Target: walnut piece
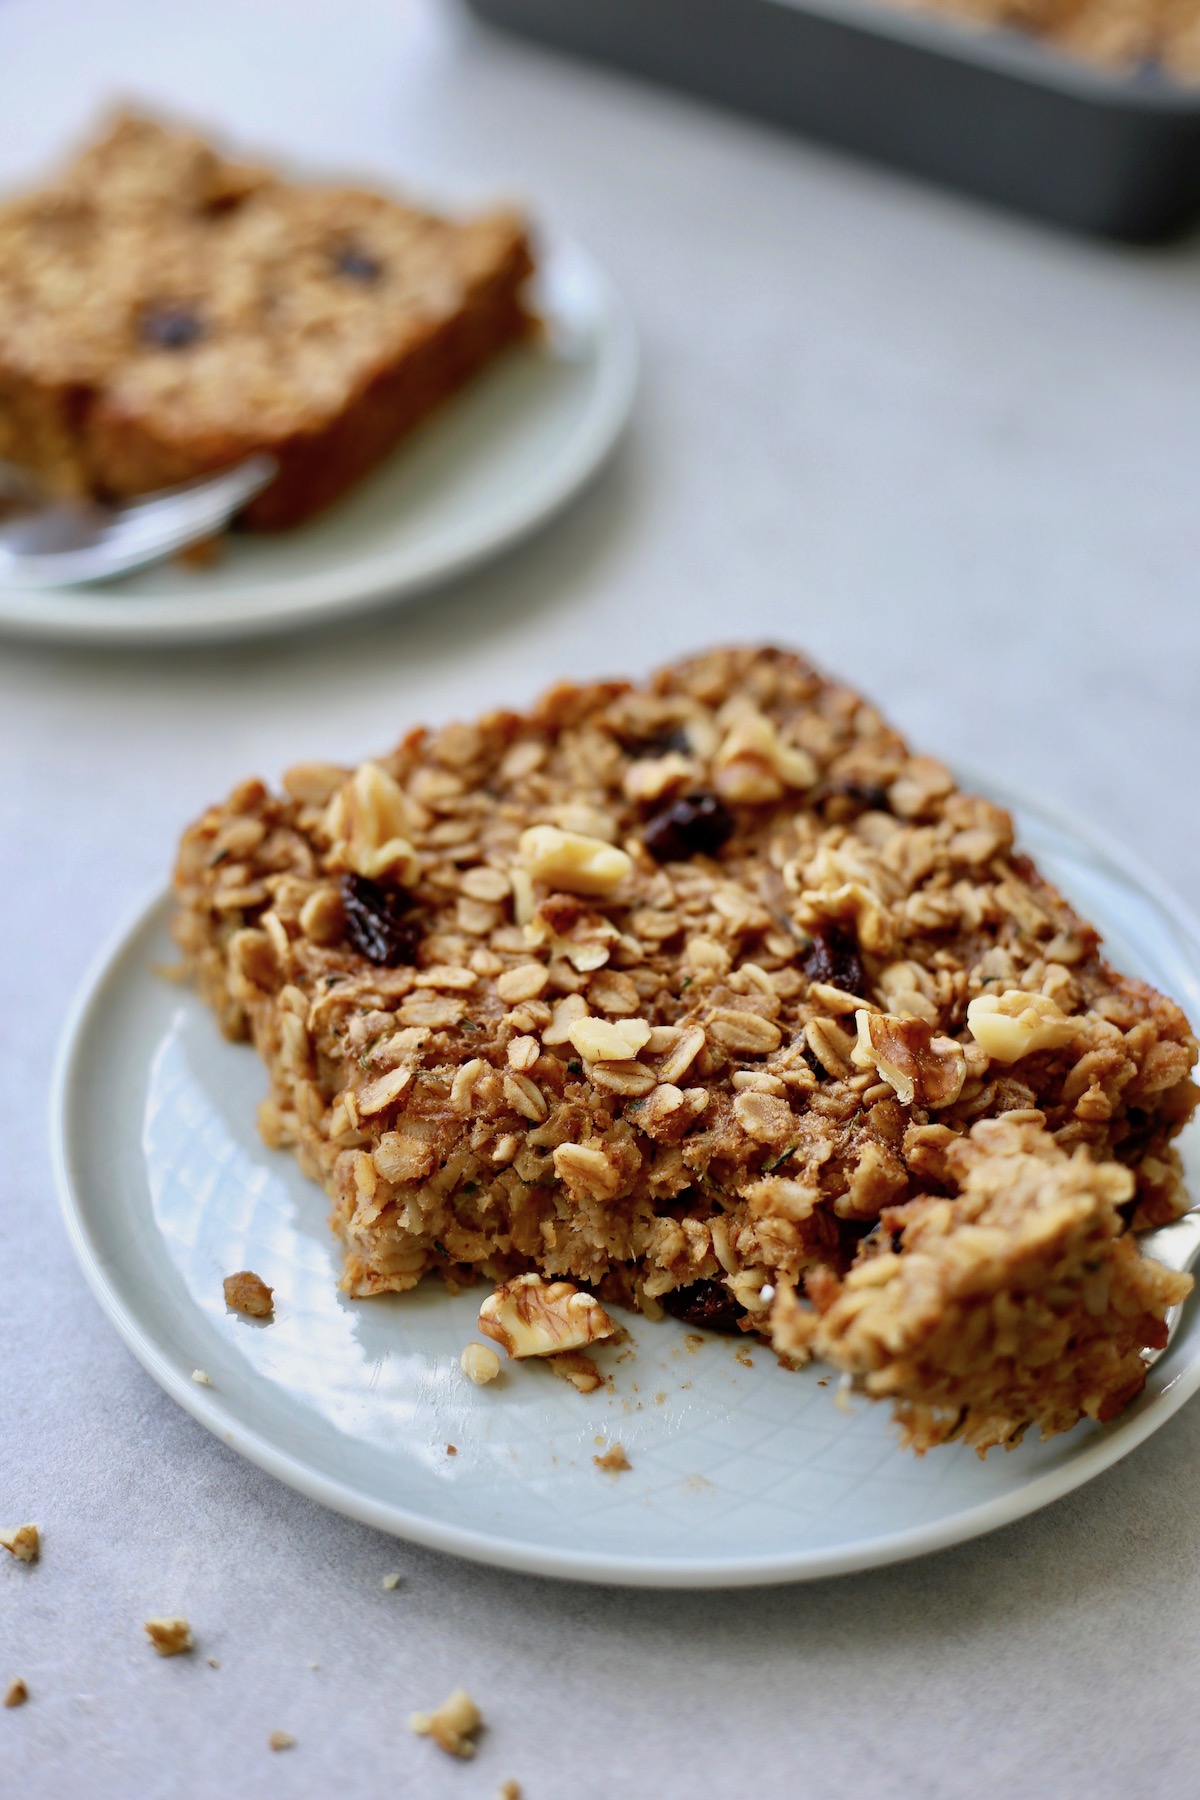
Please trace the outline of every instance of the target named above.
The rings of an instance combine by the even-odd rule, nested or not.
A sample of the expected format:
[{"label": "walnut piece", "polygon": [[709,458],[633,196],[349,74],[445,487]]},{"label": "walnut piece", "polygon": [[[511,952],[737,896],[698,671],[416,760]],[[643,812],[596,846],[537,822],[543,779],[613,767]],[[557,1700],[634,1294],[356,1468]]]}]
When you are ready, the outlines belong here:
[{"label": "walnut piece", "polygon": [[31,1563],[37,1560],[40,1553],[40,1537],[39,1528],[34,1523],[10,1528],[0,1528],[0,1545],[7,1550],[20,1562]]},{"label": "walnut piece", "polygon": [[190,1652],[194,1645],[188,1620],[180,1616],[165,1616],[145,1620],[144,1627],[154,1649],[161,1656],[166,1657]]},{"label": "walnut piece", "polygon": [[16,1677],[10,1684],[5,1693],[3,1703],[6,1708],[15,1708],[25,1703],[29,1697],[29,1690],[24,1680]]},{"label": "walnut piece", "polygon": [[386,874],[403,886],[411,886],[420,875],[420,861],[405,833],[410,827],[410,804],[402,789],[379,765],[369,761],[361,766],[331,801],[325,816],[324,827],[332,842],[329,858],[330,867],[347,869],[374,881]]},{"label": "walnut piece", "polygon": [[504,1347],[509,1356],[516,1359],[552,1355],[581,1348],[615,1334],[617,1326],[597,1300],[568,1281],[545,1282],[538,1274],[528,1273],[498,1287],[482,1304],[478,1319],[480,1331]]},{"label": "walnut piece", "polygon": [[460,1358],[460,1367],[464,1375],[476,1385],[484,1385],[494,1380],[500,1373],[500,1361],[494,1350],[477,1343],[472,1343],[464,1348]]},{"label": "walnut piece", "polygon": [[415,1734],[429,1736],[447,1753],[462,1758],[471,1758],[475,1753],[474,1735],[482,1727],[482,1717],[476,1705],[467,1692],[461,1688],[453,1691],[444,1703],[432,1713],[413,1713],[410,1719],[410,1728]]},{"label": "walnut piece", "polygon": [[223,1284],[226,1306],[249,1317],[264,1318],[271,1316],[273,1309],[273,1291],[255,1272],[245,1270],[226,1277]]},{"label": "walnut piece", "polygon": [[1045,995],[1010,989],[1001,994],[983,994],[970,1001],[967,1010],[967,1023],[976,1041],[993,1062],[1010,1064],[1033,1052],[1064,1047],[1079,1035],[1083,1021],[1065,1015],[1054,1000]]},{"label": "walnut piece", "polygon": [[935,1034],[926,1020],[862,1010],[855,1014],[859,1038],[850,1056],[857,1068],[875,1068],[882,1079],[890,1084],[903,1105],[917,1104],[932,1109],[953,1105],[961,1093],[966,1074],[966,1059],[962,1046],[947,1036]]},{"label": "walnut piece", "polygon": [[519,853],[527,871],[533,877],[570,893],[600,896],[611,895],[632,872],[632,861],[625,852],[601,839],[549,825],[536,825],[525,830],[520,837]]}]

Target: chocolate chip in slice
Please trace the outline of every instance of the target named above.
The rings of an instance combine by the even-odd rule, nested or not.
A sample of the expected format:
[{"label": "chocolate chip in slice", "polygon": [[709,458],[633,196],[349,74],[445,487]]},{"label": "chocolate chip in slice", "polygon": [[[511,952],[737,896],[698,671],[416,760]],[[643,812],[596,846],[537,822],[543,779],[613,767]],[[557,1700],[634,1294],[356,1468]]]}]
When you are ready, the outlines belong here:
[{"label": "chocolate chip in slice", "polygon": [[355,873],[342,876],[341,891],[345,916],[347,941],[369,961],[380,966],[415,965],[425,930],[420,918],[412,911],[412,898],[400,888],[388,888]]},{"label": "chocolate chip in slice", "polygon": [[691,1326],[716,1332],[741,1336],[739,1322],[746,1312],[723,1283],[712,1279],[703,1279],[686,1287],[678,1288],[660,1296],[661,1303],[667,1312]]},{"label": "chocolate chip in slice", "polygon": [[196,308],[180,304],[155,304],[146,308],[140,317],[139,334],[143,342],[153,347],[175,351],[187,348],[205,336],[205,325]]},{"label": "chocolate chip in slice", "polygon": [[715,856],[734,831],[735,821],[718,796],[708,791],[700,791],[675,800],[651,817],[643,832],[643,842],[650,855],[660,862],[687,860],[698,854]]}]

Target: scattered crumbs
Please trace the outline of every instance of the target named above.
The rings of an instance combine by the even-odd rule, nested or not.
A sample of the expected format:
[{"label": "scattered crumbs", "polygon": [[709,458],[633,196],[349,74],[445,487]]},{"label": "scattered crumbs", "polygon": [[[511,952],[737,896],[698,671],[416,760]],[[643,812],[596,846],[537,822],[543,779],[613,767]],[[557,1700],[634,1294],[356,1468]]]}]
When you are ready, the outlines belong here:
[{"label": "scattered crumbs", "polygon": [[660,1391],[655,1394],[655,1403],[661,1405],[667,1401],[667,1395],[665,1391]]},{"label": "scattered crumbs", "polygon": [[14,1708],[22,1705],[29,1699],[29,1692],[26,1682],[20,1678],[16,1678],[10,1684],[5,1693],[3,1703],[6,1708]]},{"label": "scattered crumbs", "polygon": [[220,1664],[218,1659],[210,1656],[206,1659],[209,1667],[215,1670],[219,1669]]},{"label": "scattered crumbs", "polygon": [[386,1591],[392,1591],[400,1584],[401,1578],[400,1574],[396,1572],[392,1572],[384,1575],[381,1582],[382,1589]]},{"label": "scattered crumbs", "polygon": [[308,1663],[308,1668],[312,1671],[319,1671],[321,1668],[321,1664],[317,1661],[310,1660]]},{"label": "scattered crumbs", "polygon": [[38,1526],[34,1524],[27,1524],[18,1527],[0,1528],[0,1545],[10,1552],[16,1560],[25,1563],[36,1562],[40,1553],[40,1534]]},{"label": "scattered crumbs", "polygon": [[206,1371],[199,1369],[192,1370],[191,1380],[199,1385],[212,1386],[211,1378]]},{"label": "scattered crumbs", "polygon": [[446,1448],[446,1454],[449,1456],[454,1456],[458,1454],[457,1445],[447,1443]]},{"label": "scattered crumbs", "polygon": [[593,1440],[596,1446],[603,1447],[607,1441],[607,1440],[604,1434],[597,1434]]},{"label": "scattered crumbs", "polygon": [[741,1346],[735,1352],[735,1360],[742,1366],[751,1370],[754,1366],[753,1358],[747,1346]]},{"label": "scattered crumbs", "polygon": [[686,1391],[692,1387],[691,1381],[686,1381],[681,1384],[681,1391]]},{"label": "scattered crumbs", "polygon": [[617,1443],[613,1445],[605,1452],[592,1458],[595,1465],[605,1471],[615,1475],[632,1469],[621,1444]]},{"label": "scattered crumbs", "polygon": [[818,1378],[817,1385],[821,1387],[827,1387],[829,1384],[829,1377]]},{"label": "scattered crumbs", "polygon": [[518,1782],[510,1779],[503,1782],[497,1792],[497,1800],[522,1800],[522,1790]]},{"label": "scattered crumbs", "polygon": [[623,1363],[633,1358],[636,1354],[635,1348],[631,1346],[620,1353],[615,1359],[617,1363]]},{"label": "scattered crumbs", "polygon": [[410,1718],[410,1728],[415,1734],[429,1736],[447,1753],[462,1758],[473,1757],[476,1748],[473,1738],[482,1726],[482,1717],[474,1701],[462,1688],[456,1690],[432,1713],[413,1713]]},{"label": "scattered crumbs", "polygon": [[253,1271],[245,1270],[226,1277],[223,1283],[224,1298],[227,1307],[246,1316],[257,1318],[269,1318],[273,1312],[273,1290]]},{"label": "scattered crumbs", "polygon": [[708,1478],[696,1472],[686,1478],[685,1485],[692,1493],[703,1493],[713,1489],[715,1484]]},{"label": "scattered crumbs", "polygon": [[685,1335],[684,1342],[685,1346],[690,1354],[694,1354],[698,1350],[704,1346],[704,1339],[701,1335],[694,1333],[689,1333]]},{"label": "scattered crumbs", "polygon": [[276,1730],[271,1733],[268,1739],[268,1743],[271,1750],[276,1752],[286,1750],[295,1746],[296,1740],[294,1736],[286,1731]]},{"label": "scattered crumbs", "polygon": [[607,1384],[594,1360],[581,1351],[568,1351],[549,1358],[548,1364],[554,1374],[572,1385],[581,1393],[588,1394]]},{"label": "scattered crumbs", "polygon": [[191,1651],[193,1643],[189,1622],[181,1616],[168,1616],[148,1619],[144,1624],[144,1629],[157,1653],[161,1656],[167,1657]]}]

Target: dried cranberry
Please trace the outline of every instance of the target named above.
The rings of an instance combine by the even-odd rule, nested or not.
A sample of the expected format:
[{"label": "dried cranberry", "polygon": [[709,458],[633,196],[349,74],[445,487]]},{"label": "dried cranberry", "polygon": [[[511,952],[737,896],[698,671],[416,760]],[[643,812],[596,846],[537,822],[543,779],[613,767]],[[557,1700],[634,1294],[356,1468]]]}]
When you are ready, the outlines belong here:
[{"label": "dried cranberry", "polygon": [[359,247],[348,245],[339,249],[334,255],[334,266],[337,273],[350,279],[366,283],[373,283],[379,279],[383,271],[383,265],[375,258]]},{"label": "dried cranberry", "polygon": [[204,323],[195,309],[184,305],[164,305],[151,305],[142,315],[140,323],[140,336],[144,342],[157,348],[177,350],[189,347],[204,335]]},{"label": "dried cranberry", "polygon": [[689,1286],[673,1290],[659,1297],[667,1312],[691,1326],[723,1333],[735,1333],[740,1336],[739,1322],[745,1315],[745,1310],[722,1283],[711,1279],[703,1279]]},{"label": "dried cranberry", "polygon": [[711,792],[698,792],[676,800],[651,817],[643,832],[643,842],[650,855],[660,862],[682,861],[698,854],[715,855],[734,832],[734,819],[719,798]]},{"label": "dried cranberry", "polygon": [[412,899],[400,889],[388,888],[355,874],[347,874],[342,877],[341,890],[346,922],[346,937],[350,944],[372,963],[388,967],[415,964],[419,947],[425,933],[420,918],[411,912]]},{"label": "dried cranberry", "polygon": [[820,982],[866,998],[867,978],[854,936],[842,926],[832,923],[816,928],[812,934],[812,942],[804,963],[804,970],[810,981]]}]

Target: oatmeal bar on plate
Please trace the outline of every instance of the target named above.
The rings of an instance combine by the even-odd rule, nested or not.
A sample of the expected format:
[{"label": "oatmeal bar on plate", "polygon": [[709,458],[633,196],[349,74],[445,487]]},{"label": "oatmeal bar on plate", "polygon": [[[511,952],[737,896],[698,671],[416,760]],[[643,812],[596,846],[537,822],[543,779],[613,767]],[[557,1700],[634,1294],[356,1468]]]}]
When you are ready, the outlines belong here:
[{"label": "oatmeal bar on plate", "polygon": [[346,1252],[343,1287],[355,1297],[411,1288],[427,1273],[507,1283],[525,1274],[586,1285],[602,1301],[767,1336],[786,1358],[821,1356],[894,1405],[917,1449],[959,1434],[980,1448],[1116,1412],[1142,1385],[1141,1349],[1164,1341],[1164,1316],[1191,1284],[1139,1256],[1133,1229],[1170,1220],[1186,1206],[1173,1139],[1194,1110],[1196,1039],[1177,1004],[1104,962],[1096,933],[1014,848],[1010,816],[907,747],[869,704],[790,653],[749,649],[714,652],[661,672],[642,688],[617,681],[555,687],[532,709],[409,734],[390,755],[352,769],[306,763],[288,770],[279,795],[250,780],[186,832],[177,869],[177,935],[192,975],[230,1037],[251,1035],[272,1076],[261,1129],[327,1189]]},{"label": "oatmeal bar on plate", "polygon": [[194,134],[126,112],[43,189],[0,206],[0,458],[29,467],[52,492],[117,499],[175,485],[265,450],[279,462],[278,477],[246,508],[245,523],[268,530],[300,523],[343,494],[436,407],[534,326],[523,295],[533,264],[525,223],[506,211],[457,222],[356,187],[289,182],[269,170],[230,160]]}]

